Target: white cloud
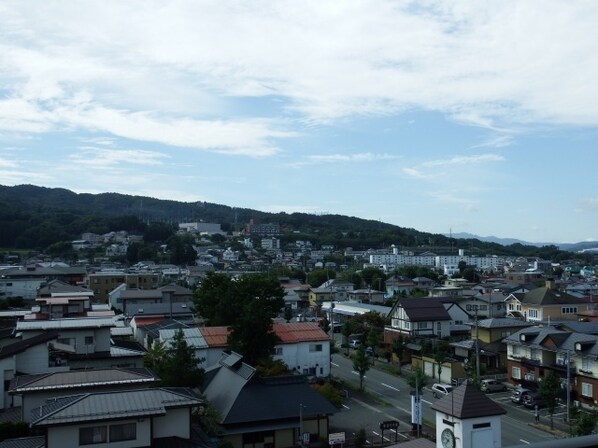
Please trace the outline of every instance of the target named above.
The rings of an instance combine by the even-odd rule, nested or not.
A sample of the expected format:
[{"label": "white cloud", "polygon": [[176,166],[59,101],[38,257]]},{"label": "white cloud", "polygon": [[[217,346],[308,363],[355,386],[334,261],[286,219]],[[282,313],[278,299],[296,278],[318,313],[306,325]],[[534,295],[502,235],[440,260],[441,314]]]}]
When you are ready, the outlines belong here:
[{"label": "white cloud", "polygon": [[598,211],[598,198],[592,197],[594,198],[585,198],[579,201],[577,205],[577,211],[584,212],[593,212]]},{"label": "white cloud", "polygon": [[87,147],[82,147],[78,152],[70,156],[71,160],[78,165],[92,167],[106,167],[116,165],[128,164],[141,165],[162,165],[164,159],[169,158],[166,154],[144,150],[124,150]]},{"label": "white cloud", "polygon": [[505,159],[503,156],[495,154],[479,154],[481,155],[463,156],[455,156],[449,159],[427,161],[422,163],[421,166],[429,168],[432,167],[444,166],[453,165],[464,165],[484,163],[489,162],[504,161]]}]

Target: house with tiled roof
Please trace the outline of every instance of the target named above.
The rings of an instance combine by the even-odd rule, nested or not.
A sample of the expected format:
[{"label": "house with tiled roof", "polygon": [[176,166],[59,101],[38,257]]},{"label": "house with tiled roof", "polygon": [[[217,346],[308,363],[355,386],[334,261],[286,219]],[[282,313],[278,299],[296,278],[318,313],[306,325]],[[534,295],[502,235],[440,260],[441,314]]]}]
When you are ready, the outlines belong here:
[{"label": "house with tiled roof", "polygon": [[407,337],[435,337],[442,338],[450,336],[452,329],[461,331],[465,330],[464,324],[469,320],[470,316],[457,304],[451,298],[431,297],[422,298],[402,298],[397,301],[389,313],[391,324],[385,327],[385,342],[389,343],[400,334]]},{"label": "house with tiled roof", "polygon": [[32,410],[41,406],[52,399],[75,393],[100,392],[147,388],[154,386],[160,379],[148,368],[132,369],[115,369],[98,369],[40,373],[31,375],[19,375],[11,380],[8,393],[11,398],[11,406],[21,406],[21,420],[29,423]]},{"label": "house with tiled roof", "polygon": [[[302,434],[314,443],[328,438],[329,416],[339,411],[331,403],[309,386],[305,377],[300,375],[266,378],[259,377],[254,368],[242,362],[242,356],[234,353],[224,354],[219,362],[207,370],[202,391],[205,396],[221,415],[222,439],[234,448],[241,448],[247,446],[268,446],[272,448],[282,448],[296,445]],[[298,422],[302,423],[302,428],[298,428]]]},{"label": "house with tiled roof", "polygon": [[295,372],[312,376],[326,377],[330,375],[330,338],[317,323],[307,322],[300,322],[296,323],[278,323],[273,325],[273,330],[280,342],[274,347],[273,359],[283,361],[289,368]]},{"label": "house with tiled roof", "polygon": [[571,379],[570,385],[571,399],[578,404],[595,405],[598,401],[598,335],[571,331],[562,326],[551,326],[529,327],[511,335],[503,340],[507,344],[508,368],[508,376],[511,383],[524,386],[532,389],[536,389],[541,378],[550,370],[566,384],[567,376]]},{"label": "house with tiled roof", "polygon": [[43,431],[45,438],[45,448],[77,448],[83,445],[104,445],[117,446],[122,448],[149,447],[163,448],[176,446],[201,447],[201,443],[192,441],[191,414],[198,411],[203,402],[186,389],[175,389],[155,388],[108,392],[86,393],[61,397],[34,409],[30,419],[32,428]]},{"label": "house with tiled roof", "polygon": [[553,282],[547,281],[546,286],[533,289],[525,293],[514,293],[507,296],[504,301],[506,306],[507,316],[521,318],[533,322],[549,322],[552,320],[576,320],[579,312],[590,310],[592,307],[586,301],[556,289]]},{"label": "house with tiled roof", "polygon": [[[330,373],[330,337],[315,322],[295,322],[291,323],[273,323],[273,330],[279,341],[273,349],[272,359],[283,361],[291,371],[311,376],[327,377]],[[210,366],[219,361],[221,354],[228,348],[227,339],[230,331],[228,327],[198,327],[207,347],[206,351],[201,354],[206,360],[205,366]]]}]

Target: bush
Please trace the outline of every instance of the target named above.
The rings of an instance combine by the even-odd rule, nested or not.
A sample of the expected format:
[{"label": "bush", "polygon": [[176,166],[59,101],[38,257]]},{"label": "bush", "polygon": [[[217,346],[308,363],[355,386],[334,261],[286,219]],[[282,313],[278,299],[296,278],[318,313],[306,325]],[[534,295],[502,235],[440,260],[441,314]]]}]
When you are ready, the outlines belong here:
[{"label": "bush", "polygon": [[338,408],[342,407],[343,396],[340,390],[335,387],[329,382],[323,383],[316,383],[311,385],[312,388],[318,392],[327,399],[335,406]]}]

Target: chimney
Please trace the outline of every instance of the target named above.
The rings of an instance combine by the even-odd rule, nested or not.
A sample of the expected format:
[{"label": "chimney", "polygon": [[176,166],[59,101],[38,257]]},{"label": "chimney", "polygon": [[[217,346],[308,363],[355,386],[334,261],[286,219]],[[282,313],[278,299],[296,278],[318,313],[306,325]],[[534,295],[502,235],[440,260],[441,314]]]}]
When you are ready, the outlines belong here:
[{"label": "chimney", "polygon": [[554,278],[547,278],[545,283],[545,287],[548,289],[552,290],[556,289],[556,284]]}]

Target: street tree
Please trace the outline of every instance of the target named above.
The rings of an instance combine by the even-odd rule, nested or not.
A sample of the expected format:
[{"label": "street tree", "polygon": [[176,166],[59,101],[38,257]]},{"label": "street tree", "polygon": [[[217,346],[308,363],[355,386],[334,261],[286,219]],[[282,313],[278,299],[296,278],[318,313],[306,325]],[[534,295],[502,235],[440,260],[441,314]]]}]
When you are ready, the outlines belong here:
[{"label": "street tree", "polygon": [[538,393],[545,399],[546,407],[550,415],[550,424],[552,430],[554,426],[553,417],[557,404],[558,398],[562,396],[562,390],[559,378],[550,370],[542,377],[538,390]]},{"label": "street tree", "polygon": [[428,379],[421,367],[417,366],[419,367],[414,368],[408,377],[407,380],[408,385],[410,386],[412,390],[416,391],[420,394],[427,383]]},{"label": "street tree", "polygon": [[370,360],[365,351],[365,348],[362,343],[356,351],[353,356],[353,366],[354,370],[358,372],[360,384],[360,390],[364,391],[364,386],[363,384],[365,376],[371,365]]},{"label": "street tree", "polygon": [[401,363],[405,348],[404,345],[404,338],[402,334],[399,334],[398,338],[393,339],[391,347],[392,351],[396,356],[397,357],[399,370],[401,369]]},{"label": "street tree", "polygon": [[574,436],[582,436],[592,434],[598,422],[598,414],[593,411],[579,411],[577,417],[573,430]]}]

